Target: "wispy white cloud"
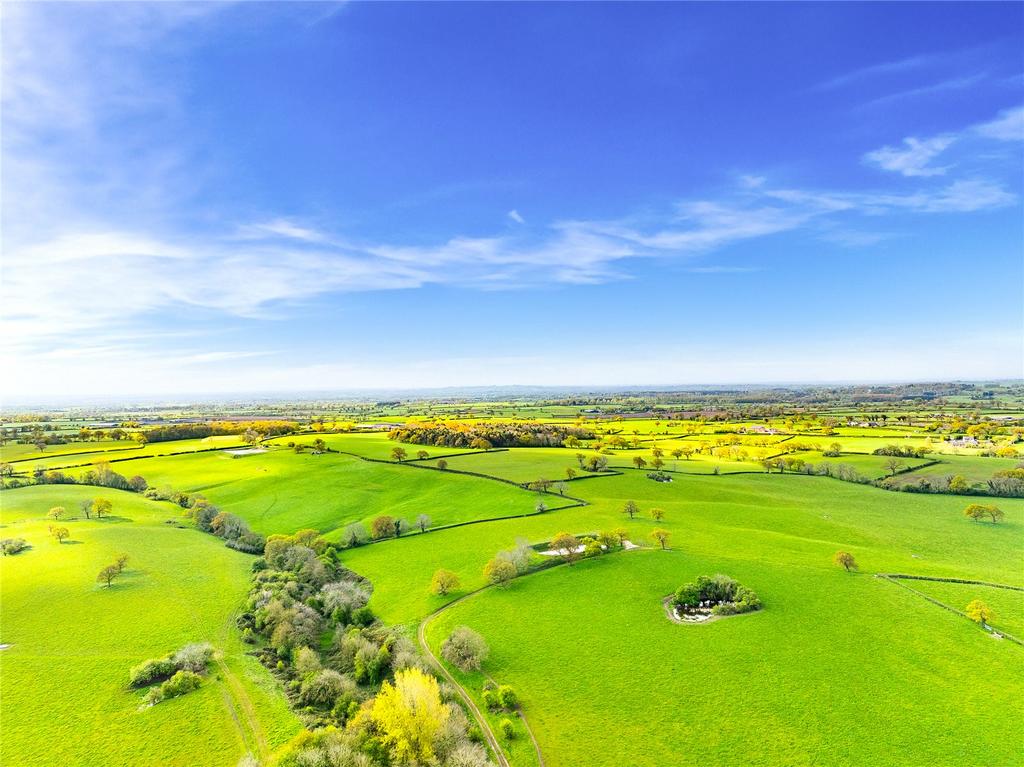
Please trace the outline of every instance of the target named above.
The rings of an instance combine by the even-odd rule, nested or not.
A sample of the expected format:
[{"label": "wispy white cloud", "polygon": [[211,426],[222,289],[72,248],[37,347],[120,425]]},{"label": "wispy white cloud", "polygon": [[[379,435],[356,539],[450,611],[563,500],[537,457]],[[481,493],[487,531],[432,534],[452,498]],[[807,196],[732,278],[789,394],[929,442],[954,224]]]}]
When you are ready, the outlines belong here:
[{"label": "wispy white cloud", "polygon": [[927,96],[931,96],[969,88],[977,84],[986,78],[986,73],[977,73],[972,75],[958,76],[912,88],[889,93],[864,103],[861,107],[875,107]]},{"label": "wispy white cloud", "polygon": [[521,224],[525,224],[525,220],[517,210],[513,209],[507,213],[508,218],[516,223]]},{"label": "wispy white cloud", "polygon": [[955,140],[954,136],[945,135],[924,139],[910,137],[903,139],[903,145],[898,147],[888,146],[864,154],[864,162],[876,165],[885,170],[896,172],[906,176],[926,177],[930,176],[943,175],[948,171],[950,166],[937,167],[930,165],[931,161],[946,150]]},{"label": "wispy white cloud", "polygon": [[991,121],[974,126],[974,132],[981,136],[1002,141],[1024,141],[1024,106],[1003,110],[996,118]]},{"label": "wispy white cloud", "polygon": [[936,57],[932,55],[918,55],[867,66],[831,78],[815,86],[813,90],[828,91],[844,87],[854,83],[880,76],[888,75],[921,69],[935,62]]}]

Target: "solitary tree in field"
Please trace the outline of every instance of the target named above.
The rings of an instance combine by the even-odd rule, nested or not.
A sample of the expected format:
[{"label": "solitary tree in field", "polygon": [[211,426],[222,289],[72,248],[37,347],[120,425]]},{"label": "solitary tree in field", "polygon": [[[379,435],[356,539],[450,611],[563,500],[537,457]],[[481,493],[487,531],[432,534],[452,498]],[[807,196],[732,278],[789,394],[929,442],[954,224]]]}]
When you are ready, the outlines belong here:
[{"label": "solitary tree in field", "polygon": [[651,463],[653,468],[660,471],[664,465],[665,461],[660,457],[652,459]]},{"label": "solitary tree in field", "polygon": [[396,461],[401,462],[405,460],[407,456],[407,452],[403,447],[397,446],[392,448],[391,453],[391,458]]},{"label": "solitary tree in field", "polygon": [[542,500],[538,500],[535,505],[535,512],[539,514],[544,512],[548,510],[547,504]]},{"label": "solitary tree in field", "polygon": [[639,513],[639,508],[635,501],[629,500],[624,505],[622,512],[628,515],[631,520]]},{"label": "solitary tree in field", "polygon": [[108,565],[100,571],[97,577],[97,582],[104,582],[108,588],[111,586],[113,580],[119,575],[119,571],[116,565]]},{"label": "solitary tree in field", "polygon": [[842,566],[847,572],[858,569],[858,566],[852,554],[844,551],[840,551],[835,554],[834,560],[836,564]]},{"label": "solitary tree in field", "polygon": [[637,469],[640,469],[646,466],[647,464],[646,460],[640,456],[635,456],[632,461]]},{"label": "solitary tree in field", "polygon": [[422,534],[431,524],[431,520],[429,516],[421,512],[416,519],[416,523]]},{"label": "solitary tree in field", "polygon": [[560,481],[555,484],[555,488],[560,495],[564,496],[568,488],[568,487],[564,481]]},{"label": "solitary tree in field", "polygon": [[628,536],[628,532],[626,528],[619,527],[613,530],[612,532],[618,540],[618,545],[623,548]]},{"label": "solitary tree in field", "polygon": [[965,611],[969,618],[974,621],[979,623],[982,627],[986,627],[988,622],[994,617],[994,613],[988,605],[981,600],[975,599],[967,605]]},{"label": "solitary tree in field", "polygon": [[653,519],[657,521],[661,521],[664,518],[665,514],[664,510],[659,508],[652,508],[650,513]]},{"label": "solitary tree in field", "polygon": [[429,453],[424,450],[418,450],[417,453],[417,459],[424,460],[429,458]]},{"label": "solitary tree in field", "polygon": [[651,537],[657,541],[658,541],[662,549],[667,549],[667,543],[671,536],[670,532],[661,528],[657,528],[651,532]]},{"label": "solitary tree in field", "polygon": [[566,532],[558,532],[550,543],[551,549],[557,552],[568,565],[572,565],[579,557],[581,553],[579,550],[581,544],[578,538]]},{"label": "solitary tree in field", "polygon": [[64,516],[65,512],[65,508],[61,506],[57,506],[50,509],[48,513],[48,517],[55,520],[59,520]]},{"label": "solitary tree in field", "polygon": [[80,501],[79,507],[81,511],[87,520],[91,517],[93,505],[93,501],[88,499],[84,499]]},{"label": "solitary tree in field", "polygon": [[70,534],[68,527],[51,526],[48,527],[50,534],[60,543],[62,544],[64,539],[68,538]]},{"label": "solitary tree in field", "polygon": [[114,565],[117,569],[119,573],[124,571],[126,567],[129,560],[129,556],[125,553],[121,553],[116,559]]},{"label": "solitary tree in field", "polygon": [[571,467],[567,467],[565,471],[566,477],[568,480],[572,480],[578,475],[575,469]]},{"label": "solitary tree in field", "polygon": [[458,575],[450,570],[444,569],[438,569],[433,576],[431,584],[431,590],[434,594],[442,596],[446,595],[451,591],[459,588],[460,582]]},{"label": "solitary tree in field", "polygon": [[508,560],[496,557],[488,562],[485,566],[483,572],[484,577],[490,583],[502,587],[507,585],[518,574],[515,565]]},{"label": "solitary tree in field", "polygon": [[444,459],[439,459],[436,464],[438,469],[443,471],[448,468],[448,462]]},{"label": "solitary tree in field", "polygon": [[651,451],[653,458],[661,458],[664,453],[663,449],[659,447],[653,447]]},{"label": "solitary tree in field", "polygon": [[112,505],[111,501],[105,498],[95,498],[92,503],[92,510],[98,519],[102,518],[104,514],[110,514],[112,510]]},{"label": "solitary tree in field", "polygon": [[905,468],[905,463],[894,457],[887,460],[884,465],[885,469],[889,472],[891,477],[896,475],[901,469]]},{"label": "solitary tree in field", "polygon": [[259,441],[260,437],[259,433],[252,428],[248,428],[243,434],[242,436],[245,443],[251,446],[253,446]]}]

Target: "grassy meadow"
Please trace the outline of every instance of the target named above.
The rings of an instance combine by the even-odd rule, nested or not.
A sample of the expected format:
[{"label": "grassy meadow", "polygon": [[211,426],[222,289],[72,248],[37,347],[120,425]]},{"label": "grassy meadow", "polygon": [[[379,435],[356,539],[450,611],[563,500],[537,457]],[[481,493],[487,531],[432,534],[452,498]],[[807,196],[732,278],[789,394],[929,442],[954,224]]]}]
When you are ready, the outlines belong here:
[{"label": "grassy meadow", "polygon": [[[4,493],[0,536],[24,538],[32,548],[0,559],[3,611],[0,641],[7,647],[0,652],[2,739],[0,762],[15,765],[195,765],[199,753],[207,764],[233,764],[242,752],[278,747],[298,731],[298,723],[269,674],[256,661],[245,655],[233,621],[245,595],[252,557],[225,548],[220,540],[179,525],[180,511],[170,504],[147,501],[129,493],[75,486],[26,487]],[[198,691],[142,709],[142,694],[127,687],[128,669],[148,658],[158,657],[196,641],[208,641],[223,654],[224,666],[216,668]],[[102,520],[78,518],[60,521],[72,534],[61,544],[48,535],[47,510],[60,504],[77,517],[79,500],[99,495],[113,500],[113,515]],[[97,572],[123,552],[130,557],[126,572],[108,588],[96,581]]]},{"label": "grassy meadow", "polygon": [[[701,453],[675,460],[670,450],[726,437],[720,427],[643,418],[587,422],[602,436],[638,437],[639,448],[605,450],[611,472],[581,472],[575,453],[593,454],[593,448],[516,448],[486,451],[404,445],[410,460],[391,461],[393,442],[383,433],[306,434],[267,440],[259,451],[234,456],[235,436],[137,446],[90,443],[50,446],[41,455],[7,444],[2,455],[20,472],[62,466],[74,477],[117,454],[114,471],[145,476],[150,486],[200,494],[265,535],[315,528],[329,541],[340,542],[345,525],[386,514],[411,521],[426,513],[436,529],[342,551],[343,564],[372,581],[371,610],[412,637],[429,615],[426,636],[435,653],[454,626],[467,625],[483,635],[492,652],[479,673],[449,669],[478,703],[485,679],[514,686],[547,765],[892,765],[1024,764],[1019,747],[1024,650],[874,574],[886,571],[1024,585],[1024,499],[997,499],[1007,518],[997,525],[971,522],[961,513],[972,497],[901,493],[822,476],[766,473],[751,451],[782,452],[785,435],[740,435],[747,461]],[[24,537],[32,548],[0,560],[2,762],[33,765],[194,765],[233,765],[248,751],[268,765],[301,727],[274,678],[247,653],[233,621],[244,600],[254,557],[227,549],[221,540],[192,529],[181,508],[131,493],[77,485],[40,485],[0,492],[2,537]],[[640,547],[520,576],[506,588],[487,588],[482,568],[498,551],[550,541],[560,530],[580,535],[622,527]],[[194,641],[210,641],[223,656],[199,690],[147,709],[125,683],[129,667]],[[668,621],[661,600],[686,580],[720,572],[757,591],[765,609],[698,626]],[[1019,591],[915,580],[910,586],[959,609],[981,597],[995,610],[994,628],[1024,635],[1024,599]],[[890,429],[841,429],[842,456],[797,452],[805,462],[847,464],[872,480],[886,475],[886,456],[869,455],[872,444],[927,441],[920,433]],[[978,483],[1017,460],[934,453],[926,459],[899,459],[911,469],[893,482],[959,473]],[[111,497],[115,514],[104,520],[69,519],[70,541],[60,545],[48,535],[47,509],[60,504],[76,518],[80,499]],[[541,765],[522,721],[516,719],[506,753],[513,767]],[[99,569],[124,551],[130,566],[110,590],[95,582]],[[660,447],[671,482],[654,482],[632,462],[639,455],[649,462]],[[444,597],[431,593],[430,582],[439,567],[455,571],[461,584]],[[541,478],[565,482],[565,497],[516,487]],[[319,437],[336,453],[295,453],[286,443],[310,444]],[[832,562],[838,550],[852,552],[860,569],[848,574]],[[669,551],[661,551],[650,535],[658,527],[670,532]],[[574,415],[550,410],[534,413],[567,424]],[[827,444],[834,440],[807,432],[794,439]],[[641,509],[634,520],[622,512],[630,499]],[[486,713],[492,729],[506,715]]]}]

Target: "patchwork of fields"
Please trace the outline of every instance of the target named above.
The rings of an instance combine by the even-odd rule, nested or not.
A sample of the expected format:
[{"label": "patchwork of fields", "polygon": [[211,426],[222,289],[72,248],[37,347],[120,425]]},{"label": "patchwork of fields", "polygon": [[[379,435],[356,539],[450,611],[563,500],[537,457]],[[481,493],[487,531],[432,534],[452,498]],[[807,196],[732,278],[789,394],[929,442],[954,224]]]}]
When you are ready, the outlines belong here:
[{"label": "patchwork of fields", "polygon": [[[515,687],[544,764],[885,765],[1020,764],[1019,723],[1024,720],[1022,648],[874,574],[894,572],[1023,586],[1024,499],[997,499],[1006,517],[998,524],[972,522],[963,516],[965,496],[905,493],[803,473],[766,473],[761,463],[702,454],[673,458],[670,450],[702,437],[653,421],[606,425],[605,432],[639,432],[640,448],[604,448],[609,471],[584,472],[576,454],[593,455],[593,447],[481,450],[405,445],[405,461],[392,460],[395,443],[384,434],[308,434],[267,440],[259,451],[237,454],[235,437],[120,448],[114,471],[145,477],[150,486],[201,495],[265,535],[315,529],[329,541],[344,543],[344,527],[386,514],[410,523],[427,514],[429,529],[342,551],[343,564],[373,582],[370,608],[383,622],[425,639],[436,654],[455,626],[466,625],[484,636],[491,653],[480,673],[447,668],[482,709],[485,679]],[[37,485],[4,490],[0,518],[4,538],[24,538],[32,548],[0,560],[4,609],[0,655],[4,760],[33,765],[188,764],[232,765],[247,752],[267,762],[302,728],[274,677],[247,653],[234,619],[244,604],[253,558],[193,529],[181,507],[123,491],[77,485]],[[618,528],[638,547],[531,573],[502,588],[488,587],[483,565],[522,542],[540,547],[560,532],[588,535]],[[209,641],[223,658],[198,692],[148,709],[125,684],[129,667],[194,641]],[[667,620],[661,601],[685,581],[720,572],[738,579],[760,595],[764,610],[703,625],[678,625]],[[1024,636],[1024,591],[916,580],[913,588],[961,611],[974,598],[992,606],[994,629]],[[957,472],[978,483],[1016,460],[944,454],[904,459],[896,482]],[[55,445],[36,457],[15,445],[2,451],[19,471],[62,466],[73,477],[112,457],[103,446]],[[886,457],[856,450],[832,457],[805,451],[798,456],[809,463],[845,464],[871,480],[890,474]],[[514,766],[541,764],[524,724],[517,719],[503,749]],[[131,558],[123,577],[109,589],[96,582],[96,571],[123,552]],[[61,544],[49,535],[47,511],[64,506],[71,539]],[[113,501],[110,518],[84,520],[78,504],[100,495]],[[667,482],[653,482],[633,458],[653,459],[655,446],[663,449]],[[431,592],[431,579],[440,567],[456,573],[460,585],[443,596]],[[848,574],[832,562],[838,549],[852,553],[860,569]],[[327,453],[295,452],[287,443],[310,444],[322,438]],[[884,437],[839,436],[864,449]],[[664,552],[651,537],[656,528],[670,534]],[[541,478],[554,481],[545,493],[525,486]],[[622,512],[629,500],[640,510],[634,519]]]}]

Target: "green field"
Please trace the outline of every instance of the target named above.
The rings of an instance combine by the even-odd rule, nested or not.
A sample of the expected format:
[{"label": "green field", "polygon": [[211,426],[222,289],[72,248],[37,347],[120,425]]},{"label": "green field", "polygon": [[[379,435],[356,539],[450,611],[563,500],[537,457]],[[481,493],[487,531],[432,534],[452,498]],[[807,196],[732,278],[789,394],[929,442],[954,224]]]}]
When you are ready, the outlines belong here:
[{"label": "green field", "polygon": [[[431,628],[435,644],[455,625],[469,625],[490,641],[489,674],[518,691],[548,765],[638,765],[690,764],[833,765],[1019,764],[1019,724],[1024,711],[1018,692],[1023,681],[1019,646],[995,642],[975,626],[887,582],[830,568],[695,554],[684,549],[671,552],[627,552],[530,576],[507,590],[490,590],[444,613]],[[697,573],[727,572],[757,590],[765,601],[765,610],[702,626],[676,625],[665,619],[660,599]],[[579,663],[580,648],[586,648],[587,663]]]},{"label": "green field", "polygon": [[411,521],[421,513],[427,513],[435,526],[532,512],[534,501],[529,493],[501,483],[426,469],[363,461],[345,454],[297,454],[286,448],[277,447],[262,453],[235,456],[223,451],[114,463],[115,470],[125,474],[141,473],[152,486],[203,494],[214,504],[245,519],[254,530],[263,533],[291,533],[306,527],[327,534],[355,521],[368,521],[382,512]]},{"label": "green field", "polygon": [[[269,674],[244,652],[232,620],[244,597],[252,557],[228,549],[216,538],[166,522],[180,519],[180,511],[170,505],[145,501],[127,493],[89,488],[60,486],[23,488],[3,494],[2,537],[24,537],[32,548],[14,556],[0,558],[3,610],[0,662],[3,733],[0,762],[14,765],[196,765],[198,753],[205,764],[232,764],[244,750],[258,751],[255,730],[268,750],[278,747],[298,731],[298,723]],[[224,663],[197,692],[141,710],[141,694],[126,687],[128,669],[147,658],[161,656],[194,641],[210,641],[224,656]],[[58,504],[77,514],[79,500],[101,494],[114,501],[113,517],[99,521],[79,519],[61,522],[71,530],[70,539],[61,545],[48,535],[45,514]],[[128,570],[109,589],[96,582],[96,573],[122,552],[130,556]]]},{"label": "green field", "polygon": [[[338,543],[345,525],[386,514],[411,521],[423,512],[436,528],[340,552],[344,564],[373,582],[373,614],[412,637],[431,614],[426,636],[435,652],[454,626],[465,624],[483,634],[492,651],[481,672],[451,672],[480,706],[485,679],[515,686],[546,765],[691,764],[822,765],[1024,764],[1013,738],[1024,711],[1020,699],[1023,650],[873,573],[896,572],[1023,585],[1024,499],[998,499],[1007,519],[994,526],[964,519],[964,497],[905,493],[803,473],[767,473],[752,455],[779,452],[783,435],[739,435],[747,461],[701,453],[675,460],[670,453],[677,446],[735,441],[722,424],[680,427],[679,422],[638,419],[596,423],[598,431],[640,438],[640,448],[606,450],[610,472],[581,472],[575,453],[594,454],[592,448],[515,448],[482,452],[404,444],[410,460],[391,461],[392,441],[383,433],[319,434],[333,453],[296,453],[287,442],[311,445],[317,434],[277,438],[253,452],[195,451],[237,443],[234,437],[135,446],[113,470],[145,477],[152,487],[200,494],[265,534],[312,528]],[[222,541],[191,529],[181,507],[123,492],[71,485],[21,487],[0,493],[4,536],[28,538],[33,548],[3,560],[2,693],[5,764],[15,752],[23,764],[191,764],[232,765],[248,750],[272,758],[301,727],[277,683],[245,650],[233,621],[247,590],[252,557],[226,549]],[[540,545],[561,531],[582,535],[619,527],[641,548],[525,575],[504,588],[485,588],[484,564],[519,541]],[[199,691],[145,710],[123,681],[129,666],[196,640],[211,641],[224,657]],[[666,619],[661,600],[684,581],[719,572],[735,577],[762,596],[764,610],[704,625],[678,625]],[[972,598],[984,598],[996,612],[995,628],[1024,634],[1024,599],[1008,590],[914,580],[913,588],[960,609]],[[913,470],[895,479],[961,473],[978,483],[1016,460],[934,454],[927,459],[898,459]],[[113,519],[67,521],[74,543],[58,544],[47,535],[46,510],[59,503],[77,516],[79,499],[101,495],[115,499]],[[832,458],[801,451],[794,456],[812,463],[846,464],[871,480],[885,475],[888,458],[857,451]],[[14,466],[85,464],[66,471],[77,477],[108,455],[86,442],[84,455],[44,454]],[[504,748],[513,767],[541,765],[522,720]],[[95,583],[96,571],[123,550],[132,558],[126,575],[108,591]],[[632,463],[637,455],[649,461],[659,446],[672,482],[654,482]],[[431,577],[439,567],[454,570],[462,583],[445,597],[430,593]],[[898,439],[891,427],[880,434],[840,436],[858,448]],[[567,479],[566,467],[578,475],[544,495],[509,483]],[[67,701],[54,748],[47,712],[62,694]],[[838,549],[853,553],[861,569],[847,574],[831,561]],[[650,534],[656,527],[670,531],[670,551],[659,551]],[[641,511],[632,521],[621,510],[630,499]],[[495,730],[505,714],[487,713],[484,720]]]}]

